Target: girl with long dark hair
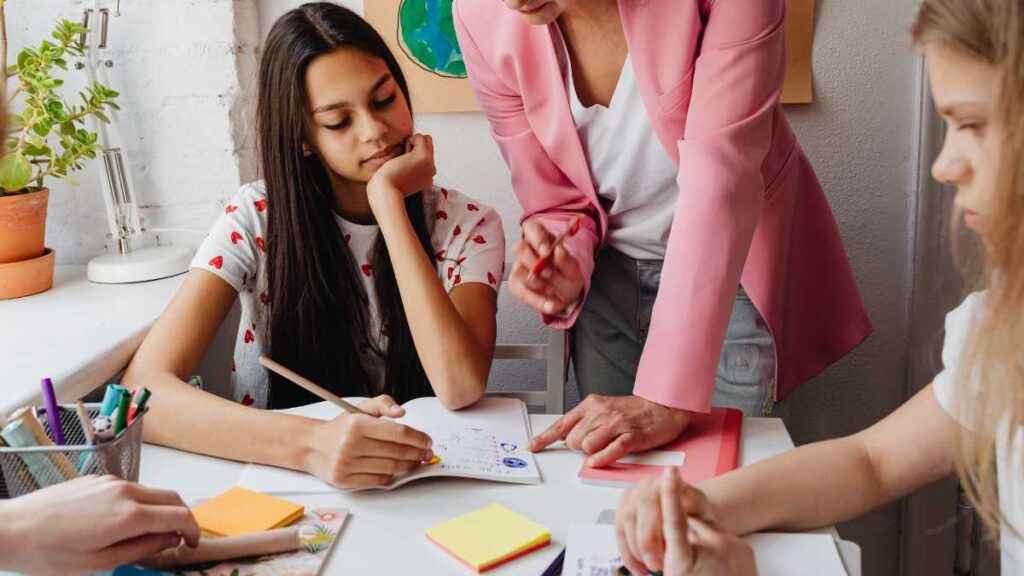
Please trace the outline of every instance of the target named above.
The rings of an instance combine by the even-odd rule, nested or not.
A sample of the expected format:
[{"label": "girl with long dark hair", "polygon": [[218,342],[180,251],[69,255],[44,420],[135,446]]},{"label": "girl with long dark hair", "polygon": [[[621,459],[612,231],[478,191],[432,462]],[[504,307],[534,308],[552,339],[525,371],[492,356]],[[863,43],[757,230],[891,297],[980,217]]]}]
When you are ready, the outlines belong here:
[{"label": "girl with long dark hair", "polygon": [[[324,422],[254,409],[290,407],[318,401],[304,390],[263,370],[256,360],[265,354],[342,396],[374,397],[360,407],[376,416],[401,416],[400,402],[434,394],[451,410],[471,405],[484,394],[494,348],[496,296],[504,265],[504,235],[496,212],[456,192],[433,187],[433,146],[430,137],[414,133],[408,87],[398,64],[379,35],[355,13],[330,3],[307,3],[277,20],[266,42],[260,66],[257,125],[262,182],[244,186],[229,203],[198,252],[186,281],[139,349],[124,379],[128,386],[147,386],[154,391],[146,432],[148,441],[226,458],[304,470],[341,487],[359,487],[386,483],[432,456],[427,435],[384,419],[346,415]],[[184,381],[195,368],[238,297],[242,311],[230,381],[232,402],[188,386]]]}]

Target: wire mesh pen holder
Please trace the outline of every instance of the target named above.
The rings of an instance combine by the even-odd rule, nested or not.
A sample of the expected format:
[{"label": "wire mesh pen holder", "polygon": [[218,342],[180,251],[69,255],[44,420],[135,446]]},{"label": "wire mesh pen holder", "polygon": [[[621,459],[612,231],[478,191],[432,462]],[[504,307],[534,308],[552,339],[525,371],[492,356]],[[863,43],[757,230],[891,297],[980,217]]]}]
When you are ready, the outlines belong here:
[{"label": "wire mesh pen holder", "polygon": [[[60,483],[73,478],[71,472],[78,476],[110,474],[126,480],[137,481],[139,476],[143,423],[147,408],[136,414],[134,419],[119,436],[110,441],[89,445],[73,405],[63,405],[59,407],[61,424],[67,444],[60,446],[46,446],[26,448],[0,448],[0,498],[21,496],[47,486]],[[53,437],[44,408],[39,408],[36,412],[48,435]],[[86,404],[86,410],[91,420],[99,415],[100,404]]]}]

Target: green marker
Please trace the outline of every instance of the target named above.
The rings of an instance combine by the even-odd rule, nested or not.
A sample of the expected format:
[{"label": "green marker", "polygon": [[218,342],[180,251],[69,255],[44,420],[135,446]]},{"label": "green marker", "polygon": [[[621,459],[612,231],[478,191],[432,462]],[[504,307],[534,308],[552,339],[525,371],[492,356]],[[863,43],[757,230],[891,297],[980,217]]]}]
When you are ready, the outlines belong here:
[{"label": "green marker", "polygon": [[115,438],[127,427],[127,421],[129,408],[131,401],[131,394],[126,390],[122,390],[115,413],[113,430]]}]

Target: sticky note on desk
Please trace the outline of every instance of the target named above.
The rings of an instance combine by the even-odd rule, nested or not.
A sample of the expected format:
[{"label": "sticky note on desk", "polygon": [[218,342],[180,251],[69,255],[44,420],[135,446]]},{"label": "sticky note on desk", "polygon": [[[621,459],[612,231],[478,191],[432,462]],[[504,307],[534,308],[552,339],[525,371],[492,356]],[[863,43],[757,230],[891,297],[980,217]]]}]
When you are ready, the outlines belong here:
[{"label": "sticky note on desk", "polygon": [[217,537],[234,536],[264,531],[289,525],[304,517],[304,507],[286,500],[236,487],[195,507],[192,512],[204,534]]},{"label": "sticky note on desk", "polygon": [[496,503],[436,525],[427,531],[427,538],[466,565],[478,572],[482,572],[544,546],[550,542],[550,533],[546,528],[511,510],[500,504]]}]

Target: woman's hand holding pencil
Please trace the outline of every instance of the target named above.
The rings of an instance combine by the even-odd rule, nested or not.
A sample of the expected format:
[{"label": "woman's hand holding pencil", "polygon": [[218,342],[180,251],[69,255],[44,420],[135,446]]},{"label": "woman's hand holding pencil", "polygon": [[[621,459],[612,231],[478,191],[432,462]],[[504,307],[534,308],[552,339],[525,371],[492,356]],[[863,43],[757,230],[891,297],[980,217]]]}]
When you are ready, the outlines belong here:
[{"label": "woman's hand holding pencil", "polygon": [[266,357],[260,357],[260,364],[319,397],[332,402],[346,412],[332,420],[317,422],[306,444],[306,471],[339,488],[348,489],[387,485],[397,477],[408,473],[433,458],[432,441],[425,433],[381,417],[398,418],[405,412],[390,396],[382,395],[355,406],[297,373]]},{"label": "woman's hand holding pencil", "polygon": [[509,279],[510,291],[520,300],[540,313],[552,315],[566,313],[579,299],[584,286],[584,280],[579,263],[565,247],[565,241],[579,233],[582,223],[582,216],[576,216],[561,233],[556,236],[537,220],[528,220],[523,225],[523,239],[514,249],[515,260]]}]

